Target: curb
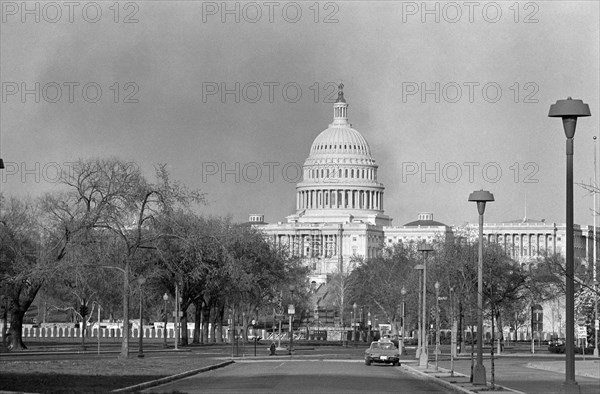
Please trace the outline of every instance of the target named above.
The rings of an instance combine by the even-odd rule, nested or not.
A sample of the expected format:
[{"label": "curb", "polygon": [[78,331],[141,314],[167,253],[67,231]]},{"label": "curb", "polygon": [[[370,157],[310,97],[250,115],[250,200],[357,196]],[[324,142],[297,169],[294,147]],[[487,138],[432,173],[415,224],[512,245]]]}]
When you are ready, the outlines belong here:
[{"label": "curb", "polygon": [[234,361],[228,361],[210,366],[188,371],[178,374],[159,379],[152,381],[146,382],[131,386],[110,391],[114,393],[123,392],[127,392],[141,390],[159,385],[180,379],[200,373],[224,367],[234,363]]},{"label": "curb", "polygon": [[[433,382],[438,385],[451,390],[455,392],[461,393],[472,394],[476,394],[476,392],[466,389],[448,382],[444,380],[428,374],[424,372],[404,364],[401,364],[401,368],[407,371],[416,375],[422,379],[426,379]],[[466,375],[459,374],[455,372],[455,374],[460,376],[464,376]]]},{"label": "curb", "polygon": [[[474,391],[456,384],[451,383],[440,377],[435,376],[435,374],[429,373],[412,367],[407,365],[401,365],[402,368],[415,374],[423,378],[431,381],[447,389],[453,390],[455,392],[461,393],[476,394],[482,391],[488,391],[483,386]],[[496,392],[510,392],[520,394],[525,394],[523,392],[509,388],[505,386],[496,384]],[[467,375],[454,371],[455,377],[462,377],[464,378],[468,377]],[[446,373],[450,371],[441,367],[439,372]]]}]

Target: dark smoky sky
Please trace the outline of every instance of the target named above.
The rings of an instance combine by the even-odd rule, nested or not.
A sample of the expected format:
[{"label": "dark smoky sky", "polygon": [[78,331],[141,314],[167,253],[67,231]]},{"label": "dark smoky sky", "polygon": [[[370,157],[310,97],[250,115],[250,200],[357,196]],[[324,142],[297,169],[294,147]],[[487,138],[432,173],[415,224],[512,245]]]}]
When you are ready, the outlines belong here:
[{"label": "dark smoky sky", "polygon": [[[334,86],[343,81],[351,124],[368,140],[379,167],[379,179],[386,186],[385,209],[398,225],[414,220],[419,211],[432,211],[436,220],[457,225],[476,219],[476,208],[467,202],[469,192],[482,188],[492,191],[497,199],[486,211],[486,221],[504,221],[527,217],[564,223],[565,144],[561,121],[547,117],[549,105],[570,95],[589,103],[593,117],[579,120],[575,148],[575,181],[592,182],[594,174],[594,137],[599,131],[599,4],[591,1],[488,2],[456,3],[382,1],[300,2],[104,1],[63,3],[2,1],[0,78],[2,83],[0,152],[6,165],[0,184],[4,193],[36,196],[55,187],[55,172],[77,158],[114,156],[139,163],[149,178],[155,163],[167,163],[172,177],[207,192],[209,203],[202,211],[245,221],[249,213],[264,213],[268,222],[282,221],[293,212],[298,169],[307,157],[313,139],[331,123]],[[575,187],[576,223],[591,224],[592,199],[582,188]]]}]

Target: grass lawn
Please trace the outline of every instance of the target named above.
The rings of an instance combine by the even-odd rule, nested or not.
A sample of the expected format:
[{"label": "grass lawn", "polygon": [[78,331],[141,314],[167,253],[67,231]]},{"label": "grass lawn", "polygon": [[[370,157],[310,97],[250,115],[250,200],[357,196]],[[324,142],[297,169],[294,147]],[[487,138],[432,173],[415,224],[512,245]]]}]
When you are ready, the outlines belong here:
[{"label": "grass lawn", "polygon": [[25,361],[16,360],[12,361],[0,360],[0,390],[24,392],[65,393],[83,393],[106,392],[204,367],[221,363],[223,360],[189,357],[181,355],[168,355],[168,356],[137,358],[133,356],[129,359],[108,358],[83,360]]}]

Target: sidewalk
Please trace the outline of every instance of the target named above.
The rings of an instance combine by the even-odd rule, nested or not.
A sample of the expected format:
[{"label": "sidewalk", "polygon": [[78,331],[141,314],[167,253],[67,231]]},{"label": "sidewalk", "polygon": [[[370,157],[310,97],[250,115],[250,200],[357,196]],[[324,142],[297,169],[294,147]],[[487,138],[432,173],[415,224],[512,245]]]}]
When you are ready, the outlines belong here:
[{"label": "sidewalk", "polygon": [[[449,369],[439,368],[437,372],[431,365],[426,369],[418,367],[416,363],[412,365],[409,363],[402,363],[401,366],[406,370],[414,374],[416,374],[424,378],[434,380],[436,384],[455,392],[464,393],[477,393],[480,391],[489,391],[491,388],[489,381],[487,387],[470,383],[470,377],[461,373],[454,371],[452,376]],[[524,394],[523,392],[507,388],[497,384],[496,383],[494,392],[500,394],[504,393],[511,394],[517,393]]]},{"label": "sidewalk", "polygon": [[[496,365],[496,377],[495,392],[500,393],[559,393],[564,380],[565,368],[565,361],[543,361],[527,362],[523,364],[514,365],[509,372],[506,367],[501,365]],[[470,377],[455,370],[454,376],[450,376],[450,370],[440,367],[436,372],[434,364],[430,362],[427,369],[419,368],[417,360],[404,360],[401,365],[406,371],[433,381],[449,390],[462,393],[476,393],[490,391],[491,387],[489,380],[487,386],[474,385],[469,382]],[[582,393],[600,393],[600,360],[591,358],[586,360],[576,359],[576,378]],[[490,379],[490,373],[488,369],[486,378]],[[465,371],[463,365],[461,370]]]},{"label": "sidewalk", "polygon": [[[600,380],[600,359],[590,359],[588,360],[576,360],[575,371],[576,376],[595,378]],[[537,369],[555,372],[562,374],[565,374],[565,361],[549,361],[547,362],[536,362],[528,363],[526,367]]]}]

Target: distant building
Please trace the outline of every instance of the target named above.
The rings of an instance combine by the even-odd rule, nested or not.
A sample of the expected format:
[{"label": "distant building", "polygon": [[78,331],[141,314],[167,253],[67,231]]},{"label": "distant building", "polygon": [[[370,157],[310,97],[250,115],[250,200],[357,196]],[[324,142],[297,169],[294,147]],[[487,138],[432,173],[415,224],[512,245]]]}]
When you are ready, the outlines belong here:
[{"label": "distant building", "polygon": [[435,240],[445,240],[452,239],[454,235],[452,227],[442,223],[433,220],[433,213],[428,212],[418,213],[418,220],[407,223],[403,226],[387,226],[383,228],[385,236],[385,245],[390,246],[398,242],[408,243],[409,242],[431,242]]},{"label": "distant building", "polygon": [[[566,246],[566,223],[550,223],[542,220],[525,219],[496,223],[484,223],[483,233],[486,242],[500,244],[509,254],[512,258],[522,263],[546,253],[551,254],[558,253],[565,256]],[[593,237],[593,226],[583,227],[575,224],[573,229],[574,235],[574,257],[583,259],[586,263],[592,259]],[[466,226],[473,229],[478,229],[478,223],[470,223]],[[475,231],[470,231],[470,238],[476,239],[479,234]]]},{"label": "distant building", "polygon": [[[372,258],[380,255],[384,247],[400,242],[427,242],[460,238],[476,242],[478,235],[478,223],[468,223],[464,226],[450,226],[434,220],[432,212],[420,212],[416,220],[401,226],[392,226],[392,218],[384,214],[384,185],[378,179],[378,167],[366,140],[348,121],[348,106],[340,83],[337,99],[333,106],[333,122],[315,138],[303,167],[303,180],[296,185],[296,211],[286,218],[286,222],[267,224],[262,214],[251,214],[247,223],[261,230],[276,246],[288,248],[293,255],[300,256],[311,271],[309,278],[313,285],[316,314],[334,317],[333,310],[328,309],[332,304],[332,296],[326,284],[331,273],[351,270],[350,262],[353,257]],[[566,224],[526,219],[495,223],[484,223],[484,236],[486,242],[498,243],[516,260],[523,263],[545,253],[559,253],[565,256],[566,240]],[[552,332],[564,333],[561,311],[565,309],[558,296],[554,301],[541,306],[546,337]],[[580,258],[587,262],[592,261],[593,239],[593,227],[574,225],[575,258]],[[522,339],[530,338],[531,328],[525,328],[518,333]]]},{"label": "distant building", "polygon": [[303,179],[296,186],[296,212],[287,217],[287,223],[267,224],[256,224],[276,245],[288,247],[291,253],[304,258],[311,271],[311,281],[317,283],[326,283],[328,274],[349,269],[348,264],[352,256],[368,258],[375,257],[382,248],[384,241],[383,227],[391,225],[392,219],[384,214],[384,185],[378,181],[378,167],[371,153],[369,145],[365,139],[348,121],[348,106],[343,94],[343,85],[340,84],[337,99],[333,106],[334,111],[333,122],[315,138],[303,167]]}]

